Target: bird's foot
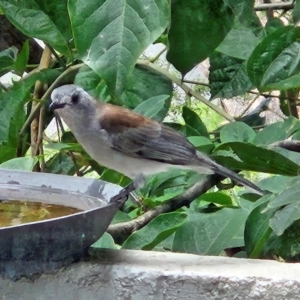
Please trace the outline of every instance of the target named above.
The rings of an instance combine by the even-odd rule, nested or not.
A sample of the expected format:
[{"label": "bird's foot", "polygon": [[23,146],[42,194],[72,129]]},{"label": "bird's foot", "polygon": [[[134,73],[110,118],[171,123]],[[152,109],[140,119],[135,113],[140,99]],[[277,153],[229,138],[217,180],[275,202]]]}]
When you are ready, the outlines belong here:
[{"label": "bird's foot", "polygon": [[133,182],[131,183],[120,191],[117,195],[113,196],[110,200],[110,203],[119,203],[121,206],[127,200],[130,193],[135,190],[135,186]]}]

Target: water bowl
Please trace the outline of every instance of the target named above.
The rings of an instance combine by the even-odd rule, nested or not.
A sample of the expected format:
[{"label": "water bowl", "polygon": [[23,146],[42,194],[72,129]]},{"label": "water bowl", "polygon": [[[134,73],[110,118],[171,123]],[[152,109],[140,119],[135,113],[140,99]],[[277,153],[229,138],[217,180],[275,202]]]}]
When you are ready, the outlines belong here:
[{"label": "water bowl", "polygon": [[46,220],[15,225],[0,228],[0,274],[6,278],[17,279],[23,276],[29,277],[35,274],[54,269],[80,259],[85,255],[89,247],[103,235],[118,209],[118,205],[114,203],[109,203],[109,199],[120,191],[120,187],[113,184],[94,179],[83,178],[61,175],[5,170],[0,170],[0,200],[23,200],[72,207],[80,211],[69,215]]}]

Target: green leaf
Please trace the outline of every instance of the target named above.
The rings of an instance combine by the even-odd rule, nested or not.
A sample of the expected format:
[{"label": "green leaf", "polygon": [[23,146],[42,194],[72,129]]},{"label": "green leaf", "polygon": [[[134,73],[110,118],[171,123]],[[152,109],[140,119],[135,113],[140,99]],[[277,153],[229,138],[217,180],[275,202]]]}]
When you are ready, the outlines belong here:
[{"label": "green leaf", "polygon": [[275,18],[270,18],[267,22],[265,26],[265,30],[267,35],[268,35],[276,31],[277,29],[285,27],[284,26],[284,24],[280,18],[279,18],[273,17]]},{"label": "green leaf", "polygon": [[121,185],[119,186],[124,186],[128,185],[131,181],[129,178],[122,174],[114,170],[110,169],[105,169],[103,173],[101,175],[101,180],[110,182],[116,184]]},{"label": "green leaf", "polygon": [[300,170],[300,166],[288,159],[284,156],[274,151],[246,143],[236,142],[232,142],[223,144],[216,149],[220,150],[222,148],[230,147],[234,152],[236,156],[231,157],[227,155],[214,155],[213,158],[220,164],[233,169],[243,170],[247,170],[260,172],[264,172],[283,175],[294,176],[298,175]]},{"label": "green leaf", "polygon": [[100,77],[104,79],[112,95],[117,94],[119,97],[122,92],[128,75],[133,71],[136,61],[143,51],[162,34],[168,24],[169,14],[169,5],[167,0],[147,0],[141,1],[129,0],[125,0],[89,1],[88,3],[84,0],[70,0],[68,3],[69,11],[74,37],[75,44],[81,59],[97,73]]},{"label": "green leaf", "polygon": [[[277,211],[274,215],[270,220],[269,224],[270,226],[273,230],[275,234],[279,236],[283,234],[287,228],[288,228],[296,221],[300,219],[300,210],[299,197],[296,197],[296,195],[291,195],[290,202],[293,202],[288,205]],[[297,191],[297,196],[299,196],[299,188]]]},{"label": "green leaf", "polygon": [[299,202],[298,197],[300,190],[299,180],[299,176],[294,178],[289,182],[286,183],[290,185],[289,186],[274,198],[268,205],[266,209],[267,210],[275,208],[280,208],[287,205]]},{"label": "green leaf", "polygon": [[14,25],[27,36],[37,38],[49,44],[60,52],[66,55],[70,56],[70,51],[68,46],[68,42],[71,37],[70,24],[67,9],[67,1],[56,0],[49,2],[41,0],[12,1],[6,0],[0,0],[0,5],[5,15],[13,25]]},{"label": "green leaf", "polygon": [[292,186],[292,182],[298,177],[280,176],[273,176],[264,179],[260,181],[260,184],[259,184],[262,190],[266,190],[272,192],[273,194],[277,194],[287,189]]},{"label": "green leaf", "polygon": [[[280,86],[280,81],[290,78],[300,72],[300,61],[298,57],[300,42],[298,41],[300,37],[300,28],[291,26],[286,26],[282,28],[279,28],[272,33],[266,36],[255,49],[249,59],[247,65],[247,71],[250,78],[254,85],[255,85],[261,90],[268,90],[273,89],[278,83],[278,89]],[[273,88],[270,88],[271,84]]]},{"label": "green leaf", "polygon": [[300,241],[299,239],[300,235],[300,220],[297,220],[287,229],[285,231],[281,236],[278,236],[274,233],[272,233],[264,249],[263,257],[266,258],[273,259],[275,255],[289,262],[299,262],[300,258],[300,251],[299,247]]},{"label": "green leaf", "polygon": [[209,154],[207,153],[209,153],[214,149],[214,145],[211,141],[211,140],[206,137],[200,136],[190,136],[186,139],[188,139],[190,143],[192,143],[195,148],[201,152]]},{"label": "green leaf", "polygon": [[68,150],[80,151],[82,150],[82,146],[76,143],[68,143],[70,144],[64,143],[49,143],[44,145],[44,148],[48,149],[57,150],[55,151]]},{"label": "green leaf", "polygon": [[29,42],[30,41],[26,40],[23,45],[21,51],[18,53],[17,58],[13,66],[14,71],[19,75],[22,76],[26,68],[28,62],[29,56]]},{"label": "green leaf", "polygon": [[1,75],[2,71],[6,70],[13,65],[16,59],[18,50],[15,46],[13,46],[1,52],[0,53],[0,73]]},{"label": "green leaf", "polygon": [[[121,104],[130,109],[133,109],[142,103],[147,99],[154,97],[169,95],[169,99],[166,100],[161,115],[166,114],[169,108],[173,91],[172,82],[164,75],[147,66],[137,64],[132,72],[128,77],[125,84],[123,93],[120,96],[119,101],[114,101],[118,104]],[[112,101],[109,95],[107,86],[100,76],[87,66],[85,66],[80,69],[75,78],[75,84],[79,85],[85,90],[96,98],[104,102]]]},{"label": "green leaf", "polygon": [[205,125],[199,117],[194,111],[190,109],[186,106],[183,107],[182,116],[186,124],[187,125],[194,129],[198,134],[196,135],[203,136],[209,138],[209,135],[207,129]]},{"label": "green leaf", "polygon": [[224,193],[220,192],[209,192],[211,193],[206,193],[197,198],[198,201],[202,201],[201,200],[212,203],[218,204],[224,206],[234,206],[234,203],[231,197],[228,195]]},{"label": "green leaf", "polygon": [[159,215],[148,223],[145,227],[135,232],[130,236],[127,239],[122,245],[122,249],[135,249],[150,250],[154,248],[158,244],[164,240],[172,234],[186,222],[187,214],[183,212],[172,212]]},{"label": "green leaf", "polygon": [[252,31],[256,36],[260,36],[262,31],[262,25],[259,18],[254,10],[255,0],[242,0],[238,1],[234,0],[227,0],[228,3],[232,9],[235,15],[235,22],[234,27],[238,28],[239,29],[244,28]]},{"label": "green leaf", "polygon": [[289,78],[285,79],[282,80],[273,84],[268,84],[267,90],[288,90],[300,87],[300,82],[299,84],[300,78],[300,74],[295,74],[297,75],[290,76]]},{"label": "green leaf", "polygon": [[240,122],[232,122],[222,127],[220,133],[220,138],[223,143],[230,142],[251,142],[254,138],[256,135],[254,130],[250,127],[244,123]]},{"label": "green leaf", "polygon": [[234,15],[230,7],[222,0],[209,1],[205,0],[173,0],[171,3],[171,24],[168,35],[169,43],[169,49],[167,55],[167,60],[178,70],[184,75],[211,54],[214,50],[222,41],[233,26]]},{"label": "green leaf", "polygon": [[143,200],[143,204],[147,206],[149,208],[153,208],[159,205],[161,205],[169,201],[175,197],[183,193],[183,187],[179,189],[174,190],[176,191],[165,193],[164,195],[156,197],[146,198]]},{"label": "green leaf", "polygon": [[[240,59],[245,61],[251,55],[254,49],[259,43],[260,39],[256,37],[252,31],[244,29],[232,29],[225,38],[217,48],[216,51],[220,52],[228,56]],[[236,46],[238,43],[239,47]]]},{"label": "green leaf", "polygon": [[168,111],[168,105],[166,105],[166,101],[169,100],[170,96],[168,95],[162,95],[160,96],[152,97],[146,100],[137,106],[134,110],[136,112],[154,120],[158,121],[162,121],[165,117]]},{"label": "green leaf", "polygon": [[280,141],[284,140],[288,138],[296,132],[300,130],[300,121],[297,119],[293,117],[289,117],[282,122],[278,122],[271,124],[267,126],[262,130],[257,133],[255,139],[254,137],[253,143],[257,145],[267,145]]},{"label": "green leaf", "polygon": [[150,67],[140,64],[136,64],[132,73],[128,77],[125,85],[124,92],[120,97],[120,99],[124,105],[130,109],[133,109],[147,99],[158,96],[169,95],[169,99],[165,101],[165,105],[163,111],[165,115],[169,109],[172,95],[173,93],[173,88],[172,81],[163,74],[157,71]]},{"label": "green leaf", "polygon": [[273,214],[275,210],[271,210],[267,212],[263,213],[263,211],[267,205],[268,201],[274,197],[271,195],[266,195],[259,200],[259,205],[254,209],[252,211],[248,217],[246,222],[245,231],[245,247],[247,254],[249,258],[260,258],[267,242],[272,232],[271,228],[269,226],[269,221]]},{"label": "green leaf", "polygon": [[112,237],[109,233],[105,232],[102,237],[93,244],[90,246],[93,248],[102,248],[115,249],[116,247],[115,242],[114,244],[114,239]]},{"label": "green leaf", "polygon": [[156,196],[157,197],[163,195],[164,195],[165,189],[175,187],[182,186],[186,184],[186,178],[189,174],[187,172],[179,169],[172,169],[172,170],[155,175],[149,178],[149,179],[146,184],[140,190],[140,192],[144,195],[148,197]]},{"label": "green leaf", "polygon": [[231,98],[238,95],[242,94],[252,88],[252,83],[247,75],[244,61],[226,55],[215,51],[210,58],[210,68],[209,79],[211,90],[211,99],[218,98]]},{"label": "green leaf", "polygon": [[[51,157],[47,162],[47,172],[54,174],[59,174],[74,175],[75,171],[75,167],[74,162],[70,156],[65,153],[61,152],[63,153],[58,153]],[[76,161],[76,164],[80,163]]]},{"label": "green leaf", "polygon": [[244,245],[243,233],[244,231],[245,222],[249,212],[241,209],[224,208],[213,213],[194,213],[189,215],[189,221],[177,230],[174,237],[172,251],[198,254],[205,255],[220,255],[224,249],[234,247],[240,247]]},{"label": "green leaf", "polygon": [[35,157],[21,157],[19,158],[15,158],[2,163],[1,165],[0,163],[0,168],[3,169],[17,170],[26,171],[32,171],[32,170],[34,166],[38,161],[39,160]]},{"label": "green leaf", "polygon": [[31,87],[35,84],[36,80],[40,80],[40,81],[45,83],[54,78],[52,77],[57,77],[60,73],[54,70],[49,70],[45,69],[35,73],[23,80],[14,84],[15,85],[6,92],[0,91],[0,145],[4,142],[8,141],[10,136],[15,143],[18,138],[19,131],[23,125],[25,115],[25,111],[23,108],[25,101],[30,99],[29,91]]}]

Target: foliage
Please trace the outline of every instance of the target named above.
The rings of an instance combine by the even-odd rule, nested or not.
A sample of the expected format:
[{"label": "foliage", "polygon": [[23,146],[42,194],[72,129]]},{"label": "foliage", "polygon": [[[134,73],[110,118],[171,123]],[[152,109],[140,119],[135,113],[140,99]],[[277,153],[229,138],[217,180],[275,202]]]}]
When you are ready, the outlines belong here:
[{"label": "foliage", "polygon": [[[119,0],[117,4],[112,0],[89,1],[79,0],[56,0],[49,2],[38,0],[0,0],[0,10],[13,25],[28,37],[42,40],[46,46],[39,66],[31,66],[29,59],[30,45],[26,39],[21,50],[12,45],[0,53],[0,76],[11,70],[22,77],[10,86],[0,85],[0,167],[84,176],[92,172],[103,179],[122,185],[128,184],[129,179],[118,173],[100,166],[87,155],[69,131],[63,133],[60,144],[56,140],[50,141],[43,131],[54,117],[44,107],[54,87],[73,82],[81,86],[96,98],[127,107],[154,119],[163,122],[170,111],[174,85],[180,86],[186,93],[186,100],[182,106],[182,123],[174,122],[169,125],[185,134],[198,150],[210,154],[219,163],[234,170],[262,172],[273,175],[259,182],[259,186],[267,192],[261,199],[250,191],[243,192],[238,188],[223,192],[214,190],[188,201],[166,213],[158,214],[141,229],[122,239],[122,248],[151,250],[155,249],[212,255],[219,255],[229,248],[245,249],[248,257],[254,258],[279,256],[289,261],[299,260],[300,254],[298,235],[300,221],[299,204],[300,158],[299,147],[300,125],[298,112],[296,108],[300,84],[299,36],[300,30],[295,24],[299,19],[300,1],[295,1],[295,9],[276,16],[263,24],[264,15],[255,13],[254,0],[220,0],[216,1],[204,0]],[[131,201],[126,202],[124,210],[116,215],[113,224],[130,222],[149,211],[163,207],[181,196],[185,191],[204,178],[204,175],[176,170],[168,173],[151,177],[139,192],[138,197],[142,199],[142,207]],[[280,106],[286,117],[283,121],[252,128],[253,121],[262,122],[258,112],[249,118],[239,115],[239,122],[211,100],[242,96],[256,88],[260,93],[280,90]],[[184,76],[206,58],[210,60],[209,85],[211,98],[208,100],[201,95],[201,83],[189,83]],[[231,122],[216,129],[212,136],[198,113],[191,109],[200,103],[207,106],[208,113],[213,111]],[[182,76],[178,76],[168,68],[162,66],[158,58],[146,59],[143,53],[152,43],[164,43],[167,50],[166,59]],[[115,247],[114,241],[106,234],[93,247]],[[280,19],[284,14],[289,23],[285,25]]]}]

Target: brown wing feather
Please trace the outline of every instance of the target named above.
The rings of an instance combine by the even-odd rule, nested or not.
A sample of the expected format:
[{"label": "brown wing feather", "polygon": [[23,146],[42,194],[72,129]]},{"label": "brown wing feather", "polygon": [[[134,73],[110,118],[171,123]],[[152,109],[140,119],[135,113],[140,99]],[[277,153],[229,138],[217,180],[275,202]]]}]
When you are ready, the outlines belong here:
[{"label": "brown wing feather", "polygon": [[129,129],[131,130],[134,129],[145,126],[152,130],[151,136],[158,137],[161,129],[159,123],[127,109],[122,107],[106,104],[100,110],[99,120],[103,129],[111,133],[123,133]]},{"label": "brown wing feather", "polygon": [[101,128],[107,131],[108,135],[110,136],[112,148],[133,157],[142,158],[159,161],[166,163],[180,165],[189,165],[198,160],[195,149],[191,143],[181,134],[171,128],[124,108],[105,104],[100,110],[100,117]]},{"label": "brown wing feather", "polygon": [[139,158],[141,156],[136,153],[143,148],[147,140],[155,140],[160,136],[161,128],[160,124],[152,120],[127,109],[109,104],[104,104],[99,111],[99,118],[101,126],[108,134],[110,138],[112,148],[113,148],[130,156]]}]

